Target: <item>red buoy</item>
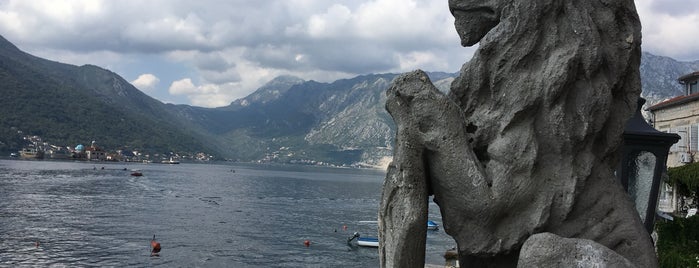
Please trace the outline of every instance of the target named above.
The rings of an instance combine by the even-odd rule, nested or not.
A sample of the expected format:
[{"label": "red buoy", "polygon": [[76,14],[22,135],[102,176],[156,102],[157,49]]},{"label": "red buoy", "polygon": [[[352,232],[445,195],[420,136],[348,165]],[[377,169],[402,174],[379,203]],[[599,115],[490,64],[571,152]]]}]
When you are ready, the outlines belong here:
[{"label": "red buoy", "polygon": [[154,235],[152,240],[151,241],[151,256],[158,255],[161,249],[161,247],[160,243],[155,240],[155,235]]},{"label": "red buoy", "polygon": [[305,246],[308,247],[309,247],[311,243],[310,240],[305,240],[304,243]]}]

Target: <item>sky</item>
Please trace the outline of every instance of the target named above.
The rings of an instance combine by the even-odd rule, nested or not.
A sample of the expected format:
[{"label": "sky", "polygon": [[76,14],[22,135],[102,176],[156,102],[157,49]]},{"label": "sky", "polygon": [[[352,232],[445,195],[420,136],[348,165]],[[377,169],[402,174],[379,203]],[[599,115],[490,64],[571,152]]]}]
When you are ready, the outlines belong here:
[{"label": "sky", "polygon": [[[279,75],[292,75],[307,80],[326,82],[372,73],[397,73],[420,69],[431,71],[455,72],[471,57],[477,46],[469,48],[461,47],[446,0],[154,0],[0,0],[0,34],[25,52],[47,59],[76,65],[93,64],[117,73],[145,93],[163,102],[208,107],[221,107],[246,96]],[[699,60],[699,0],[637,0],[636,4],[643,27],[643,51],[684,61]]]}]

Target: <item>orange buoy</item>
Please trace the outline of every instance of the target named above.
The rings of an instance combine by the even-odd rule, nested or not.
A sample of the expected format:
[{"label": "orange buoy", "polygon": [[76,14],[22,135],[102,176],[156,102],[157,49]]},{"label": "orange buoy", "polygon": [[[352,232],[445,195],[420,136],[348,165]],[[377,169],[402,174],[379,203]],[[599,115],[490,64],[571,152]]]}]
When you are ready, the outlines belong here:
[{"label": "orange buoy", "polygon": [[161,250],[161,246],[160,243],[155,240],[155,235],[154,235],[152,240],[151,241],[151,256],[158,255],[158,254]]},{"label": "orange buoy", "polygon": [[35,247],[38,248],[39,248],[40,244],[39,241],[36,241],[35,243]]},{"label": "orange buoy", "polygon": [[305,240],[304,243],[305,246],[308,247],[309,247],[311,243],[310,240]]},{"label": "orange buoy", "polygon": [[347,230],[347,226],[345,225],[343,225],[343,230],[346,231]]}]

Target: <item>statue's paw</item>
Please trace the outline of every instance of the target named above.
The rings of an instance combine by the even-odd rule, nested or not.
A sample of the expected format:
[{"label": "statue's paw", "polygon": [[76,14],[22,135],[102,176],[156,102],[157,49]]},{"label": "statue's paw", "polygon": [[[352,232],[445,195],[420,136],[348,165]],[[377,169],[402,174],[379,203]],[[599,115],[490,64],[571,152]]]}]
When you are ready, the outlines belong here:
[{"label": "statue's paw", "polygon": [[443,96],[431,82],[426,73],[420,70],[411,72],[400,75],[396,78],[386,92],[387,96],[386,108],[398,122],[404,117],[417,112],[417,110],[433,107],[437,105],[436,100]]},{"label": "statue's paw", "polygon": [[402,98],[407,98],[414,97],[419,94],[423,91],[428,89],[434,87],[431,82],[428,76],[424,71],[420,70],[416,70],[411,72],[410,72],[399,75],[393,82],[389,88],[387,94],[389,98],[393,97]]},{"label": "statue's paw", "polygon": [[594,241],[585,239],[575,238],[564,238],[551,233],[539,233],[528,238],[523,245],[521,250],[517,267],[521,268],[526,267],[623,267],[630,268],[636,266],[623,256],[612,250]]}]

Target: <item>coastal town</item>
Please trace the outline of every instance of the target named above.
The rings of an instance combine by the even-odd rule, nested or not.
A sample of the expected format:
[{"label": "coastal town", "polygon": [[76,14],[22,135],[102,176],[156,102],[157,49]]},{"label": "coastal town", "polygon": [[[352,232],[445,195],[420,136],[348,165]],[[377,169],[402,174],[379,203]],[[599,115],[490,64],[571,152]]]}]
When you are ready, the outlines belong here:
[{"label": "coastal town", "polygon": [[160,163],[171,164],[177,164],[181,161],[194,162],[208,162],[214,160],[215,156],[203,152],[191,153],[174,152],[160,153],[146,153],[138,150],[122,149],[109,149],[100,147],[96,141],[92,141],[87,145],[79,144],[72,146],[67,146],[55,145],[45,141],[40,136],[34,135],[27,135],[22,137],[26,141],[27,145],[16,153],[12,152],[9,156],[13,158],[30,159],[80,160],[85,161],[103,161],[126,162]]}]

